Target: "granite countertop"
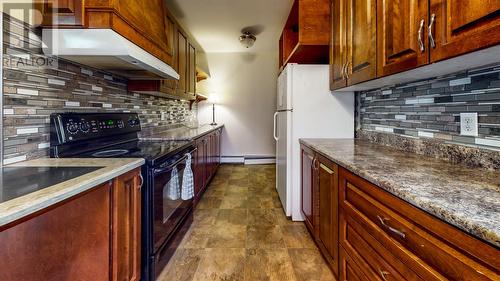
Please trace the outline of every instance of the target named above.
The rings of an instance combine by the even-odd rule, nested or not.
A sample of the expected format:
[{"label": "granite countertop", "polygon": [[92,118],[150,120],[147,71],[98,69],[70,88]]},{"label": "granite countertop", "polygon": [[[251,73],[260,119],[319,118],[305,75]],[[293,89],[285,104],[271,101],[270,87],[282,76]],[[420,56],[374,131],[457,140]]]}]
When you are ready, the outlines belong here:
[{"label": "granite countertop", "polygon": [[301,143],[314,149],[334,162],[411,204],[475,236],[500,248],[500,172],[467,167],[460,164],[454,164],[429,157],[402,151],[378,144],[371,143],[365,140],[353,139],[300,139]]},{"label": "granite countertop", "polygon": [[[77,167],[81,168],[86,167],[99,167],[94,170],[88,169],[83,175],[68,179],[60,182],[9,200],[0,203],[0,227],[26,216],[48,207],[92,188],[143,165],[145,159],[131,158],[113,159],[71,158],[59,159],[43,158],[14,164],[6,166],[3,168],[18,167],[49,167],[54,168]],[[46,169],[47,173],[54,172],[58,169]],[[50,175],[40,175],[41,177],[46,176],[50,177]]]},{"label": "granite countertop", "polygon": [[183,140],[186,141],[190,141],[195,139],[210,132],[223,127],[223,124],[219,124],[217,125],[202,125],[197,128],[189,128],[187,127],[169,130],[164,132],[156,133],[152,135],[145,136],[141,136],[140,140],[159,141],[179,141]]}]

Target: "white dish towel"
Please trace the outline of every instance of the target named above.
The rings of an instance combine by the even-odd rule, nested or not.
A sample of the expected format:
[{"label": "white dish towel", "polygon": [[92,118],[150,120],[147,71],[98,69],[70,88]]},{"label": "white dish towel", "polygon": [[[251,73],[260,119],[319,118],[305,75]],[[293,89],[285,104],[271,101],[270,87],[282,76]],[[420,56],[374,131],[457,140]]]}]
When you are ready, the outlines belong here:
[{"label": "white dish towel", "polygon": [[180,197],[180,189],[178,171],[176,166],[172,169],[171,176],[171,177],[169,181],[164,188],[164,196],[166,196],[171,200],[178,200]]},{"label": "white dish towel", "polygon": [[186,154],[187,158],[182,181],[181,195],[181,199],[184,200],[188,200],[194,197],[194,178],[192,168],[191,169],[192,157],[190,153]]}]

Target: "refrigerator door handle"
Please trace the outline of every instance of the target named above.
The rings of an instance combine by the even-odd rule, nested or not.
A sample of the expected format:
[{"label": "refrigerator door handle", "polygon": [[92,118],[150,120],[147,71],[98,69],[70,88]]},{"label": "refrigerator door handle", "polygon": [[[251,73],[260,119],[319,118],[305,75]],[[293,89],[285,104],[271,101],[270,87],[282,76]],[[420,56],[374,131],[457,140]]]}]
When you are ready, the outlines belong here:
[{"label": "refrigerator door handle", "polygon": [[273,132],[273,136],[276,141],[278,141],[278,138],[276,130],[277,130],[277,117],[279,113],[280,112],[275,112],[274,115],[273,120],[274,118]]}]

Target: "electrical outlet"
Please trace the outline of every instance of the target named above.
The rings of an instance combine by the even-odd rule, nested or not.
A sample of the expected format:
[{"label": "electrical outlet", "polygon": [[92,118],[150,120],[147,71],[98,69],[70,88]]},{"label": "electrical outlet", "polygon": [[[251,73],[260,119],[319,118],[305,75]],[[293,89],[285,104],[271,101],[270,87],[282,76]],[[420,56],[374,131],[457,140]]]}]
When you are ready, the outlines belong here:
[{"label": "electrical outlet", "polygon": [[478,117],[477,113],[460,113],[460,119],[461,135],[468,136],[478,136]]}]

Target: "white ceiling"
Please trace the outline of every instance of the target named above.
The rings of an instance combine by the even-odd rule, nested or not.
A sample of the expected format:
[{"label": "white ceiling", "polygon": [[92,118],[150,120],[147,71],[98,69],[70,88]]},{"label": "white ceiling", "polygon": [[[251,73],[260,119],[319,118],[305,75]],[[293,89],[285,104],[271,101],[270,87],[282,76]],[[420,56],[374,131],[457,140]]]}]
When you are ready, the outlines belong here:
[{"label": "white ceiling", "polygon": [[[278,42],[280,34],[292,5],[293,0],[166,0],[168,7],[184,27],[188,29],[202,48],[208,53],[219,52],[256,52],[275,51],[278,47]],[[253,25],[257,29],[262,29],[261,33],[256,35],[257,39],[255,45],[248,50],[241,46],[238,39],[241,34],[242,29]]]}]

